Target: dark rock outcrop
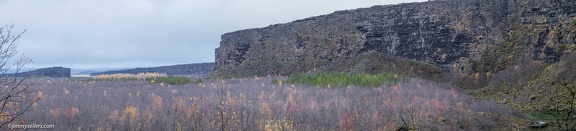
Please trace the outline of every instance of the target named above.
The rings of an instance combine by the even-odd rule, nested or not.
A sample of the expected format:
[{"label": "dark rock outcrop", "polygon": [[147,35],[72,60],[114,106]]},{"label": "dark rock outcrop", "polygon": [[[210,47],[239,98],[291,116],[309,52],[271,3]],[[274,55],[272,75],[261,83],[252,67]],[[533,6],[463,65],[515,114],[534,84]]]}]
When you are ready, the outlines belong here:
[{"label": "dark rock outcrop", "polygon": [[70,68],[58,67],[52,67],[48,68],[43,68],[25,72],[13,74],[6,74],[3,76],[24,76],[29,77],[27,76],[36,77],[71,77],[71,70]]},{"label": "dark rock outcrop", "polygon": [[97,73],[90,73],[91,76],[94,76],[104,74],[117,74],[121,73],[128,74],[151,73],[164,73],[167,75],[203,75],[210,74],[212,71],[214,67],[214,63],[199,63],[197,64],[183,64],[179,65],[163,66],[158,67],[140,68],[121,70],[113,71],[109,71]]},{"label": "dark rock outcrop", "polygon": [[329,14],[261,28],[242,30],[224,34],[219,48],[216,49],[216,65],[214,73],[218,75],[246,76],[253,75],[284,74],[295,72],[301,72],[328,65],[336,61],[353,59],[366,53],[374,51],[382,54],[396,56],[438,66],[447,72],[462,74],[470,74],[476,72],[495,72],[513,64],[528,60],[540,60],[550,62],[556,62],[566,50],[573,50],[576,39],[576,17],[576,1],[570,0],[554,0],[550,1],[528,0],[455,0],[453,1],[434,1],[393,5],[376,6],[352,10],[339,11]]}]

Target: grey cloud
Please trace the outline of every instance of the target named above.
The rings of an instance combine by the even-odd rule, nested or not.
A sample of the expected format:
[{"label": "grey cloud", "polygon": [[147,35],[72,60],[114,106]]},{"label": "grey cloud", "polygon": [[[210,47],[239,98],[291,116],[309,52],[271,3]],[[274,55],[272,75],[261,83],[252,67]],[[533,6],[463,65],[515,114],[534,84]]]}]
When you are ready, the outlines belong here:
[{"label": "grey cloud", "polygon": [[318,0],[314,1],[306,0],[169,0],[162,1],[148,0],[58,0],[51,1],[36,0],[6,0],[0,2],[0,24],[15,24],[18,30],[28,29],[22,38],[18,43],[18,49],[20,53],[25,53],[36,62],[28,67],[38,68],[50,66],[62,66],[76,68],[142,67],[189,63],[209,62],[214,61],[214,49],[219,46],[220,36],[224,33],[242,29],[261,27],[278,23],[284,23],[303,18],[330,13],[339,10],[366,7],[377,5],[420,1],[424,0]]}]

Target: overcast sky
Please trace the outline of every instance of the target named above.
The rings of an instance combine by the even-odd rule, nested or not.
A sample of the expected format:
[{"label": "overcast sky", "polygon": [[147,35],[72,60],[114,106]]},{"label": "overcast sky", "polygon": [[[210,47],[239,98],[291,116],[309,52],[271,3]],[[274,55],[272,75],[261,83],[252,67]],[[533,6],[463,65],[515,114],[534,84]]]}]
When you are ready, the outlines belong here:
[{"label": "overcast sky", "polygon": [[17,43],[19,53],[24,53],[35,62],[26,66],[32,68],[38,68],[60,66],[78,69],[144,67],[179,64],[209,62],[214,62],[214,49],[219,46],[220,36],[224,33],[249,28],[263,27],[278,23],[286,23],[294,20],[331,13],[338,10],[351,9],[380,5],[416,2],[425,0],[0,0],[0,25],[15,23],[15,31],[28,30]]}]

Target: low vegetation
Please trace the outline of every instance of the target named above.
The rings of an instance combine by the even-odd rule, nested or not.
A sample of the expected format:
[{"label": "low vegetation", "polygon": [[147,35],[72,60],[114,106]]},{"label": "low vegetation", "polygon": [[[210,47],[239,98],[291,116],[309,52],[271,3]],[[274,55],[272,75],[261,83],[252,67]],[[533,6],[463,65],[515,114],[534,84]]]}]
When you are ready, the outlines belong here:
[{"label": "low vegetation", "polygon": [[440,78],[444,72],[443,70],[435,65],[428,64],[411,59],[408,59],[395,56],[384,55],[380,53],[376,52],[368,52],[370,53],[363,54],[354,59],[344,60],[334,62],[318,69],[322,71],[343,72],[359,73],[368,74],[391,73],[405,76],[421,78],[432,80],[436,80]]},{"label": "low vegetation", "polygon": [[516,64],[493,75],[488,81],[487,86],[471,92],[471,95],[484,100],[488,100],[497,101],[511,107],[528,113],[531,119],[544,121],[552,123],[553,130],[576,130],[576,69],[576,54],[570,53],[566,53],[559,62],[553,63],[549,63],[533,61]]},{"label": "low vegetation", "polygon": [[166,74],[154,73],[140,73],[138,74],[105,74],[92,77],[91,77],[92,79],[90,80],[103,81],[124,81],[141,80],[145,80],[150,78],[167,77],[167,75]]},{"label": "low vegetation", "polygon": [[298,73],[292,74],[287,77],[286,83],[297,84],[304,84],[309,86],[336,87],[360,86],[363,87],[378,87],[385,84],[389,86],[396,84],[400,81],[407,81],[410,79],[402,75],[395,74],[383,72],[375,75],[367,74],[350,73],[338,72],[321,72],[319,73]]},{"label": "low vegetation", "polygon": [[201,83],[202,81],[201,79],[197,79],[194,81],[193,82],[190,78],[184,77],[178,77],[170,76],[168,77],[161,77],[147,78],[146,81],[148,81],[150,83],[165,83],[173,85],[182,85],[187,84],[192,82],[197,83]]},{"label": "low vegetation", "polygon": [[69,80],[72,82],[77,82],[82,81],[80,82],[101,81],[146,81],[151,84],[158,83],[164,83],[174,85],[181,85],[191,83],[200,83],[203,81],[200,79],[192,80],[191,78],[187,77],[173,76],[169,76],[165,74],[155,73],[140,73],[138,74],[108,74],[100,75],[93,77],[77,78],[73,78]]}]

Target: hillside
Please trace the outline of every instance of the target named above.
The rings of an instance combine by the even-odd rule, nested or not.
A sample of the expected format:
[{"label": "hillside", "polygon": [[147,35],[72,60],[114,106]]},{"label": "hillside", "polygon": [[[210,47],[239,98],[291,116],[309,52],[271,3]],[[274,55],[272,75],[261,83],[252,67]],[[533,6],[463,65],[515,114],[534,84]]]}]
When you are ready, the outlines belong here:
[{"label": "hillside", "polygon": [[241,77],[249,76],[286,75],[301,72],[324,72],[329,71],[370,73],[387,72],[449,83],[464,89],[477,99],[496,101],[530,115],[535,119],[551,121],[561,125],[575,125],[576,121],[573,117],[576,106],[576,84],[574,67],[576,62],[576,0],[566,0],[543,1],[538,0],[446,0],[378,6],[351,10],[339,11],[325,15],[312,17],[283,24],[277,24],[266,27],[236,31],[222,35],[220,45],[216,50],[216,63],[214,75]]},{"label": "hillside", "polygon": [[112,71],[108,71],[96,73],[90,73],[91,76],[99,75],[104,74],[117,74],[122,73],[129,74],[150,73],[164,73],[167,75],[203,75],[210,74],[214,67],[214,63],[200,63],[196,64],[186,64],[176,65],[164,66],[156,67],[140,68],[121,70]]},{"label": "hillside", "polygon": [[423,63],[434,65],[446,72],[460,76],[470,76],[489,77],[489,75],[514,65],[528,61],[540,61],[551,63],[559,61],[562,55],[575,49],[575,43],[576,1],[563,0],[553,1],[525,0],[521,1],[511,0],[455,0],[451,1],[436,1],[377,6],[351,10],[338,11],[330,14],[303,19],[283,24],[277,24],[262,28],[249,29],[232,32],[222,35],[220,47],[216,49],[216,60],[215,75],[244,76],[278,74],[289,74],[295,72],[302,72],[333,64],[335,62],[350,60],[372,52],[413,60]]},{"label": "hillside", "polygon": [[58,67],[52,67],[48,68],[43,68],[25,72],[14,74],[6,74],[3,76],[24,76],[43,77],[71,77],[71,70],[70,68]]}]

